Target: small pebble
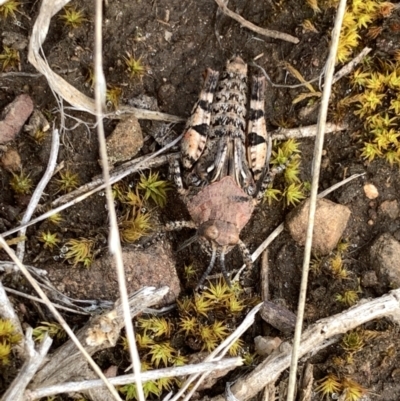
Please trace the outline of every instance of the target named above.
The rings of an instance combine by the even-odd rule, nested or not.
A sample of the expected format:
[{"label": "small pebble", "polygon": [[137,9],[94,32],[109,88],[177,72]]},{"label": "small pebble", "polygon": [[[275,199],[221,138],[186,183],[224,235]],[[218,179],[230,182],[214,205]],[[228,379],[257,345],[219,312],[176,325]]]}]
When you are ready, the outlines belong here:
[{"label": "small pebble", "polygon": [[266,356],[270,355],[273,351],[279,347],[282,342],[282,340],[278,337],[269,337],[257,336],[254,340],[256,353],[262,356]]},{"label": "small pebble", "polygon": [[392,200],[394,201],[385,201],[381,204],[379,208],[381,212],[385,214],[392,219],[396,219],[399,215],[399,208],[397,200]]},{"label": "small pebble", "polygon": [[379,195],[378,189],[377,189],[375,185],[368,183],[366,184],[365,184],[363,188],[365,194],[368,199],[374,199],[378,197]]}]

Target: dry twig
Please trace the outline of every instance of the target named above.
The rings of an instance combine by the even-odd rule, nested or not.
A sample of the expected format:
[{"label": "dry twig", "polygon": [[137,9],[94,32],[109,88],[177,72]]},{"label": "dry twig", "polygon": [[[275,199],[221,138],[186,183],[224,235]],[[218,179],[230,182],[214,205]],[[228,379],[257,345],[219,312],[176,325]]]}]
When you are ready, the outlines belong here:
[{"label": "dry twig", "polygon": [[277,31],[258,27],[258,26],[246,20],[238,14],[230,10],[227,6],[224,0],[215,0],[222,12],[231,18],[235,20],[245,27],[261,35],[275,39],[279,39],[296,44],[299,43],[299,39],[291,35]]},{"label": "dry twig", "polygon": [[[140,373],[142,382],[157,380],[163,378],[183,376],[194,374],[200,374],[204,372],[223,370],[240,366],[243,364],[241,357],[236,357],[234,358],[228,358],[217,361],[208,362],[204,362],[197,364],[153,370]],[[63,393],[74,392],[81,392],[96,388],[103,387],[104,383],[100,380],[84,380],[86,381],[74,382],[69,382],[48,387],[43,387],[32,390],[25,391],[25,400],[28,401]],[[134,373],[121,376],[115,377],[109,379],[112,384],[120,386],[121,385],[130,384],[135,381]]]},{"label": "dry twig", "polygon": [[[39,202],[45,188],[52,177],[57,161],[58,153],[60,142],[59,133],[58,129],[53,129],[52,134],[52,142],[49,159],[48,163],[47,168],[44,174],[36,188],[30,200],[27,208],[21,221],[21,225],[24,225],[29,222]],[[25,250],[25,239],[17,244],[17,249],[16,254],[19,259],[23,262]],[[26,226],[19,231],[18,235],[25,238]]]}]

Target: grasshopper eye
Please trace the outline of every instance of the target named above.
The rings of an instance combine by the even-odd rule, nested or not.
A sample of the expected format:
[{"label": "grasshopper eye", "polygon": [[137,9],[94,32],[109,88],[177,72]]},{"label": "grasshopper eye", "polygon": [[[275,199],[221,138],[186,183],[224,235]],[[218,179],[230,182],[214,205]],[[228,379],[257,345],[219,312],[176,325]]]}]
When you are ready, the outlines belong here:
[{"label": "grasshopper eye", "polygon": [[219,232],[216,226],[215,225],[211,225],[205,229],[203,234],[206,238],[214,240],[219,236]]},{"label": "grasshopper eye", "polygon": [[232,233],[228,235],[228,239],[229,245],[235,245],[239,242],[239,238],[238,234]]}]

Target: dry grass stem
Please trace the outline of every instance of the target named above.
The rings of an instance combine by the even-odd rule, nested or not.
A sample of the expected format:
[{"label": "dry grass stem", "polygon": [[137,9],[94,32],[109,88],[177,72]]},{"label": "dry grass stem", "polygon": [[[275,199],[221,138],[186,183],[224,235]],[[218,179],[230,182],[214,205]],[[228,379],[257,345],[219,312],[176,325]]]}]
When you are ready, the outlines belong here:
[{"label": "dry grass stem", "polygon": [[291,35],[277,31],[261,28],[254,24],[246,20],[238,14],[230,10],[227,6],[224,0],[215,0],[222,12],[226,15],[240,23],[243,26],[261,35],[275,39],[279,39],[296,44],[299,43],[299,39]]},{"label": "dry grass stem", "polygon": [[[100,148],[101,163],[102,167],[104,180],[108,214],[110,223],[109,236],[109,249],[115,260],[119,288],[119,292],[121,299],[126,332],[131,360],[133,367],[136,387],[139,401],[145,400],[140,374],[141,370],[141,364],[135,338],[132,320],[131,319],[123,260],[121,243],[114,201],[111,186],[106,144],[102,112],[105,108],[106,96],[106,83],[103,70],[102,61],[102,15],[103,13],[102,0],[96,0],[95,29],[95,44],[94,69],[96,78],[95,83],[95,105],[98,137]],[[120,399],[118,392],[115,388],[108,388],[114,395],[114,399]]]},{"label": "dry grass stem", "polygon": [[[157,380],[161,378],[184,376],[206,372],[223,370],[240,366],[243,364],[241,357],[233,357],[211,362],[206,362],[178,367],[173,367],[143,372],[141,374],[141,380],[144,382]],[[100,380],[84,380],[86,381],[62,383],[62,384],[44,388],[38,388],[34,390],[30,390],[26,391],[25,396],[27,401],[41,398],[63,393],[85,391],[97,388],[104,387],[104,383]],[[115,377],[109,379],[113,385],[123,385],[132,383],[135,378],[133,373],[121,376]]]},{"label": "dry grass stem", "polygon": [[313,173],[310,198],[310,205],[304,254],[299,300],[298,305],[296,326],[293,343],[292,359],[290,368],[287,401],[293,401],[294,397],[296,382],[296,376],[302,327],[306,298],[311,251],[313,231],[316,207],[320,170],[324,139],[326,121],[334,71],[337,51],[342,23],[346,7],[346,0],[341,0],[338,7],[334,27],[332,33],[331,45],[325,69],[325,83],[318,118],[318,126],[313,158],[312,173]]},{"label": "dry grass stem", "polygon": [[[7,293],[10,293],[24,298],[29,299],[35,302],[38,302],[44,304],[46,303],[41,299],[37,297],[29,295],[13,289],[7,287],[3,287]],[[87,315],[85,316],[90,315],[90,313],[77,310],[53,303],[54,307],[58,309],[62,310],[76,314]]]},{"label": "dry grass stem", "polygon": [[[292,138],[296,138],[298,139],[310,137],[315,137],[317,132],[317,125],[312,125],[310,126],[301,127],[295,128],[280,128],[272,132],[271,135],[273,140],[286,140]],[[348,124],[344,123],[334,124],[336,123],[327,123],[324,130],[325,134],[343,131],[348,128]]]},{"label": "dry grass stem", "polygon": [[[29,222],[41,198],[45,188],[52,177],[56,166],[60,141],[59,132],[57,129],[53,129],[52,134],[52,142],[48,164],[45,172],[39,183],[36,188],[30,200],[27,208],[21,221],[21,226]],[[17,244],[17,249],[16,254],[19,259],[23,262],[25,251],[25,241],[23,240]],[[18,234],[20,236],[25,237],[26,227],[20,230]]]}]

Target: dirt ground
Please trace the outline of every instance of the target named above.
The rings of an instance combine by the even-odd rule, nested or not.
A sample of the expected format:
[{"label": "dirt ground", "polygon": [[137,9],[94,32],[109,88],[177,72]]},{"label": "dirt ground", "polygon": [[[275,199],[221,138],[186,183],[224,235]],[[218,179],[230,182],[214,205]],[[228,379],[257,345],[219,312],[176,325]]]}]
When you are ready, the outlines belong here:
[{"label": "dirt ground", "polygon": [[[255,34],[217,11],[218,7],[213,0],[191,1],[165,0],[115,0],[104,9],[103,39],[104,68],[107,84],[123,88],[119,104],[130,104],[135,97],[144,94],[156,99],[160,111],[185,118],[189,116],[200,89],[205,67],[222,70],[228,58],[238,54],[247,62],[255,58],[275,83],[299,83],[283,68],[283,62],[291,63],[307,81],[320,75],[329,51],[330,36],[335,14],[334,9],[326,7],[318,15],[302,0],[231,0],[228,7],[256,25],[291,34],[300,40],[298,44],[268,38]],[[337,301],[335,295],[347,289],[357,289],[359,298],[377,297],[391,289],[378,282],[366,284],[368,275],[374,268],[370,259],[370,246],[380,234],[389,233],[400,242],[400,216],[386,214],[381,206],[386,202],[400,201],[400,178],[398,165],[391,166],[382,159],[367,163],[361,156],[360,122],[350,108],[340,116],[340,122],[348,122],[349,129],[326,136],[319,188],[324,189],[357,172],[365,175],[329,195],[328,199],[351,208],[351,217],[343,236],[349,245],[343,262],[350,273],[351,280],[335,280],[323,267],[321,272],[311,271],[306,310],[306,325],[344,310],[347,306]],[[315,380],[320,379],[330,372],[348,376],[369,390],[363,399],[395,401],[400,399],[399,371],[400,359],[400,338],[398,328],[388,320],[368,323],[363,329],[375,332],[350,362],[334,363],[345,353],[338,343],[329,347],[312,358]],[[86,20],[76,29],[67,28],[58,16],[54,17],[43,50],[52,69],[86,95],[93,97],[88,75],[93,63],[93,9],[88,2],[75,1],[74,5],[84,10]],[[58,250],[44,251],[36,233],[48,229],[48,223],[40,223],[28,229],[25,262],[49,271],[55,285],[60,281],[68,295],[77,298],[100,298],[113,301],[117,296],[115,277],[109,278],[104,266],[96,263],[88,270],[83,267],[72,268],[68,263],[54,260]],[[79,175],[80,184],[84,184],[100,173],[98,145],[93,116],[68,109],[68,117],[58,160]],[[291,311],[296,311],[300,283],[303,247],[298,246],[285,231],[269,246],[270,283],[270,300],[282,304]],[[99,258],[105,255],[108,223],[104,197],[96,195],[62,213],[64,220],[58,229],[63,243],[69,239],[83,237],[95,238]],[[306,114],[307,100],[293,105],[293,99],[305,90],[269,87],[266,104],[267,128],[273,130],[280,126],[297,127],[316,123],[318,108]],[[20,93],[27,93],[32,97],[35,107],[57,124],[59,120],[55,100],[44,77],[4,76],[0,72],[0,111]],[[250,222],[242,232],[241,238],[252,252],[282,222],[293,206],[285,206],[283,202],[273,202],[270,207],[266,202],[257,207]],[[21,133],[11,145],[20,155],[24,172],[28,173],[35,185],[45,171],[50,149],[50,135],[40,145],[25,133]],[[192,290],[184,286],[183,267],[192,263],[201,273],[208,264],[208,257],[195,245],[177,253],[177,249],[191,234],[190,229],[168,234],[164,239],[174,255],[183,293],[189,294]],[[10,189],[11,174],[1,168],[0,214],[3,231],[15,226],[27,203],[26,196],[16,196]],[[0,20],[3,32],[16,32],[28,38],[40,7],[40,2],[26,1],[20,7],[16,18],[22,23],[18,27],[12,19]],[[167,206],[154,211],[155,218],[162,223],[188,218],[188,212],[173,189],[168,193]],[[301,178],[303,182],[311,180],[311,168],[314,139],[304,139],[300,141],[301,159]],[[343,78],[333,89],[329,120],[336,118],[335,103],[353,91],[347,78]],[[25,303],[27,310],[21,319],[33,326],[50,317],[24,300],[15,298],[15,304]],[[130,79],[124,60],[128,53],[140,58],[147,72],[138,79]],[[157,146],[149,135],[155,123],[141,121],[145,141],[141,154],[146,154]],[[28,61],[26,46],[20,53],[20,72],[36,73]],[[374,184],[379,192],[378,198],[371,200],[364,195],[363,186],[367,182]],[[20,290],[29,291],[24,280],[4,276],[4,282]],[[229,269],[236,269],[242,264],[239,252],[235,250],[227,258]],[[259,295],[258,278],[259,263],[255,263],[254,278],[249,285],[252,295]],[[281,335],[276,329],[259,323],[256,330],[261,335]],[[46,190],[46,205],[59,196],[54,182]],[[306,31],[301,24],[307,19],[312,20],[318,32]],[[118,121],[105,120],[106,135],[110,135]],[[362,45],[369,45],[376,53],[376,40],[364,37]],[[11,378],[5,375],[1,381],[2,393]],[[167,179],[167,167],[160,169],[161,178]],[[140,179],[137,174],[126,181],[135,183]],[[322,399],[321,393],[313,393],[313,401]],[[178,134],[183,130],[183,124],[173,127]],[[88,125],[76,124],[76,118],[83,120]],[[6,260],[5,252],[0,252],[1,259]],[[250,75],[258,72],[250,67]]]}]

